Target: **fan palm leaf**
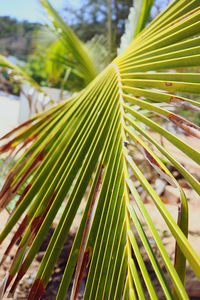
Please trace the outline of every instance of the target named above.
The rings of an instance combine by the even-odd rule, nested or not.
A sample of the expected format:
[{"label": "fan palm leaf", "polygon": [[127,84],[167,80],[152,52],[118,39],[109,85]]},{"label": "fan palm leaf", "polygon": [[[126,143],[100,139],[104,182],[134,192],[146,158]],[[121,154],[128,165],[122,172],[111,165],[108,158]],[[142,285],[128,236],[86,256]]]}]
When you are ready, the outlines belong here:
[{"label": "fan palm leaf", "polygon": [[[49,80],[55,81],[60,79],[59,77],[67,70],[65,78],[63,80],[63,85],[71,72],[75,77],[72,81],[71,86],[76,85],[76,90],[80,90],[95,78],[98,72],[95,68],[95,64],[89,56],[93,56],[92,47],[93,45],[95,48],[95,43],[89,43],[92,45],[84,45],[75,34],[72,29],[68,26],[47,0],[40,0],[41,3],[45,9],[50,20],[53,28],[39,32],[39,44],[43,45],[43,47],[38,47],[38,55],[45,55],[46,62],[44,69],[47,73],[49,77]],[[48,103],[54,104],[53,100],[49,98],[37,82],[20,67],[13,64],[4,56],[0,55],[0,66],[7,69],[12,70],[12,75],[17,75],[17,79],[19,83],[25,82],[35,89],[45,97],[48,97]],[[49,35],[45,41],[44,34]],[[98,42],[96,42],[96,47],[99,47]],[[46,53],[42,54],[41,49]],[[44,44],[48,49],[44,49]],[[31,104],[31,97],[29,100]],[[31,87],[29,91],[32,91]]]},{"label": "fan palm leaf", "polygon": [[[12,74],[17,76],[17,81],[21,82],[25,82],[28,83],[38,90],[39,92],[44,93],[44,92],[41,88],[39,84],[30,76],[24,71],[23,71],[21,67],[13,64],[5,57],[1,55],[0,56],[0,66],[3,68],[11,70],[14,73]],[[53,100],[51,100],[52,105],[53,104]]]},{"label": "fan palm leaf", "polygon": [[31,95],[34,93],[35,89],[38,93],[38,95],[42,95],[43,100],[45,100],[47,105],[48,104],[52,105],[56,102],[48,95],[46,93],[36,81],[19,66],[16,65],[12,63],[5,57],[1,55],[0,56],[0,67],[6,70],[8,70],[12,73],[9,73],[9,77],[10,77],[16,82],[20,85],[21,83],[25,83],[29,85],[31,87],[25,92],[22,88],[22,92],[26,97],[28,101],[30,111],[35,110],[31,107],[33,106]]},{"label": "fan palm leaf", "polygon": [[[190,94],[200,94],[199,84],[200,78],[199,73],[174,73],[176,68],[199,66],[200,49],[198,43],[200,8],[199,1],[176,0],[135,38],[125,52],[119,56],[84,89],[76,96],[31,119],[28,123],[22,125],[2,138],[1,153],[18,151],[18,160],[10,170],[1,191],[1,210],[5,207],[23,186],[21,195],[14,210],[0,236],[1,243],[20,220],[20,224],[9,246],[5,252],[5,258],[17,240],[21,239],[7,278],[6,289],[11,285],[10,295],[14,294],[16,286],[30,266],[62,204],[65,206],[46,251],[31,289],[28,299],[39,299],[46,287],[83,197],[86,204],[56,299],[64,299],[75,270],[71,300],[76,298],[84,274],[88,271],[84,295],[84,299],[145,299],[148,294],[151,299],[158,299],[157,292],[151,281],[151,277],[145,264],[135,234],[136,230],[157,277],[166,299],[189,299],[184,287],[186,263],[187,260],[196,275],[200,280],[200,260],[188,240],[188,210],[186,196],[179,184],[159,157],[161,153],[186,179],[196,192],[200,195],[200,182],[152,136],[152,130],[160,134],[198,164],[200,163],[200,152],[161,126],[155,117],[158,116],[196,138],[200,138],[200,128],[170,110],[169,107],[185,107],[199,112],[200,102],[190,99]],[[178,218],[177,224],[163,202],[140,169],[136,159],[138,152],[142,154],[147,162],[170,184],[177,188],[180,193],[180,201],[177,206]],[[130,169],[151,198],[174,238],[176,242],[174,265],[167,253],[148,211],[130,177]],[[167,280],[143,226],[138,210],[154,240],[170,279]],[[152,151],[153,144],[157,148],[158,154]],[[150,112],[151,118],[144,114],[144,110]],[[23,147],[28,143],[29,147],[23,153]],[[131,152],[133,144],[135,151]],[[88,187],[90,192],[86,193]]]},{"label": "fan palm leaf", "polygon": [[[71,68],[71,65],[76,65],[76,68],[85,80],[85,84],[87,84],[96,77],[97,74],[93,63],[88,55],[86,50],[83,44],[75,34],[71,28],[66,24],[60,16],[54,9],[48,1],[49,0],[40,0],[41,3],[46,10],[49,17],[55,29],[59,39],[63,44],[64,48],[66,49],[66,53],[70,53],[69,58],[69,65]],[[67,61],[64,63],[68,64]]]}]

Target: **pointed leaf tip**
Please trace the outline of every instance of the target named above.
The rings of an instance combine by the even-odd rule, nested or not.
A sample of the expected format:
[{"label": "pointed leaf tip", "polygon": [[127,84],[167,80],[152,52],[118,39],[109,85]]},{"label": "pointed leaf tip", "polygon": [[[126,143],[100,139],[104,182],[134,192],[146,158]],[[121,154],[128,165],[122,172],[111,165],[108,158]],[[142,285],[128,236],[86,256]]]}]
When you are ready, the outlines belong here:
[{"label": "pointed leaf tip", "polygon": [[40,299],[40,298],[44,292],[45,288],[43,283],[41,279],[39,278],[35,280],[33,284],[30,292],[28,296],[28,300],[36,300]]},{"label": "pointed leaf tip", "polygon": [[82,263],[80,272],[77,284],[75,288],[75,292],[74,295],[73,300],[76,300],[79,289],[84,275],[87,269],[89,262],[91,251],[91,250],[89,247],[84,253],[84,255]]},{"label": "pointed leaf tip", "polygon": [[200,139],[200,127],[188,121],[183,118],[172,113],[168,115],[168,119],[181,128],[189,134],[195,136],[195,137]]},{"label": "pointed leaf tip", "polygon": [[28,220],[28,215],[26,215],[12,238],[10,243],[7,248],[4,255],[3,260],[5,259],[14,245],[21,237],[26,228]]},{"label": "pointed leaf tip", "polygon": [[7,282],[9,277],[9,272],[6,272],[6,274],[3,279],[0,283],[0,300],[3,300],[5,291],[6,289]]}]

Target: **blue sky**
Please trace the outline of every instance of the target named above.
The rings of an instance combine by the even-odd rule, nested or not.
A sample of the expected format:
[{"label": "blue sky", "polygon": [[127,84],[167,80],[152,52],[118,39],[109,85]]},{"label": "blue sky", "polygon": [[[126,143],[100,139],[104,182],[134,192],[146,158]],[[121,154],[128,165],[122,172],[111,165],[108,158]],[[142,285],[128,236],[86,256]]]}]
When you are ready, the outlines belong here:
[{"label": "blue sky", "polygon": [[[39,22],[44,23],[44,10],[38,0],[0,0],[0,16],[8,16],[16,18],[19,20],[28,20],[31,22]],[[64,7],[65,7],[71,3],[73,6],[77,6],[80,1],[81,0],[50,0],[51,3],[54,7],[55,8],[60,11]]]},{"label": "blue sky", "polygon": [[[44,10],[39,2],[39,0],[0,0],[0,16],[8,16],[13,17],[19,20],[27,20],[30,22],[35,22],[46,23]],[[80,3],[84,0],[49,0],[52,5],[59,11],[62,12],[62,9],[67,6],[75,8],[80,6]],[[166,0],[157,0],[157,3],[161,3],[164,7],[166,4]],[[171,3],[172,0],[170,0]]]}]

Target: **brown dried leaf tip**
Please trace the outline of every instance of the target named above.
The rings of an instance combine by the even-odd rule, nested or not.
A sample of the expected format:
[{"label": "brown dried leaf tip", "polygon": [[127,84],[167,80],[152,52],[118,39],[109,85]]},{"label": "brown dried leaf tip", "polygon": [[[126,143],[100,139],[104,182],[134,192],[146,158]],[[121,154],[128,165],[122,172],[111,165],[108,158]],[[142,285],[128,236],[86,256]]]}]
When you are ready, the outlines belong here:
[{"label": "brown dried leaf tip", "polygon": [[35,280],[33,284],[27,300],[39,300],[43,293],[44,293],[45,287],[41,279],[39,278]]},{"label": "brown dried leaf tip", "polygon": [[24,127],[30,124],[31,122],[31,120],[29,120],[25,121],[25,122],[21,124],[17,127],[10,131],[0,138],[0,140],[2,140],[9,137],[9,136],[23,127]]},{"label": "brown dried leaf tip", "polygon": [[21,237],[26,228],[28,220],[28,216],[27,214],[20,225],[12,238],[12,239],[5,252],[3,259],[4,260],[9,253],[12,248],[14,245]]},{"label": "brown dried leaf tip", "polygon": [[75,300],[77,296],[81,283],[88,266],[90,258],[91,250],[89,247],[84,253],[83,261],[82,263],[80,272],[76,288],[75,292],[74,297],[73,299]]},{"label": "brown dried leaf tip", "polygon": [[56,195],[56,191],[54,191],[49,202],[48,203],[48,204],[45,209],[41,215],[35,217],[31,224],[31,232],[29,244],[30,245],[33,241],[39,229],[47,214],[51,206]]},{"label": "brown dried leaf tip", "polygon": [[171,86],[174,85],[170,82],[165,82],[165,85],[167,86]]},{"label": "brown dried leaf tip", "polygon": [[181,128],[189,134],[198,138],[200,138],[200,127],[188,121],[183,118],[172,113],[168,115],[168,119]]},{"label": "brown dried leaf tip", "polygon": [[145,149],[142,145],[138,143],[138,148],[140,149],[144,156],[149,162],[157,172],[161,176],[169,183],[173,186],[176,186],[173,180],[163,167],[159,163],[151,154],[147,149]]},{"label": "brown dried leaf tip", "polygon": [[13,189],[13,192],[16,192],[18,189],[23,183],[30,174],[40,163],[44,158],[45,157],[44,150],[42,150],[35,159],[32,163],[24,173],[22,177],[21,177],[19,181]]}]

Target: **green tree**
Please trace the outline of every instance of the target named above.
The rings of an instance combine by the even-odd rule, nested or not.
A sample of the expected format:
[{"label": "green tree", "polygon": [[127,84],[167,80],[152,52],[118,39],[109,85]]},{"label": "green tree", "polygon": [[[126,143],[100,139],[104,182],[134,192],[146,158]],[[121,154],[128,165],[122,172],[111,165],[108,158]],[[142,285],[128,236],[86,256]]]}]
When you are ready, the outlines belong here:
[{"label": "green tree", "polygon": [[30,23],[26,21],[18,21],[15,19],[6,16],[4,17],[0,17],[0,53],[6,55],[12,55],[20,59],[25,60],[27,59],[27,56],[33,52],[33,42],[35,34],[35,32],[41,28],[41,25],[37,23]]},{"label": "green tree", "polygon": [[[108,29],[107,25],[108,15],[108,4],[107,0],[86,0],[81,3],[81,7],[77,10],[70,7],[65,8],[68,16],[68,13],[72,13],[72,17],[71,24],[73,28],[77,34],[83,41],[87,41],[91,39],[95,35],[105,35]],[[132,0],[113,0],[115,1],[110,1],[112,14],[111,18],[112,28],[112,49],[115,54],[118,45],[119,47],[120,38],[124,31],[125,25],[125,21],[128,16],[130,7],[134,4]]]}]

